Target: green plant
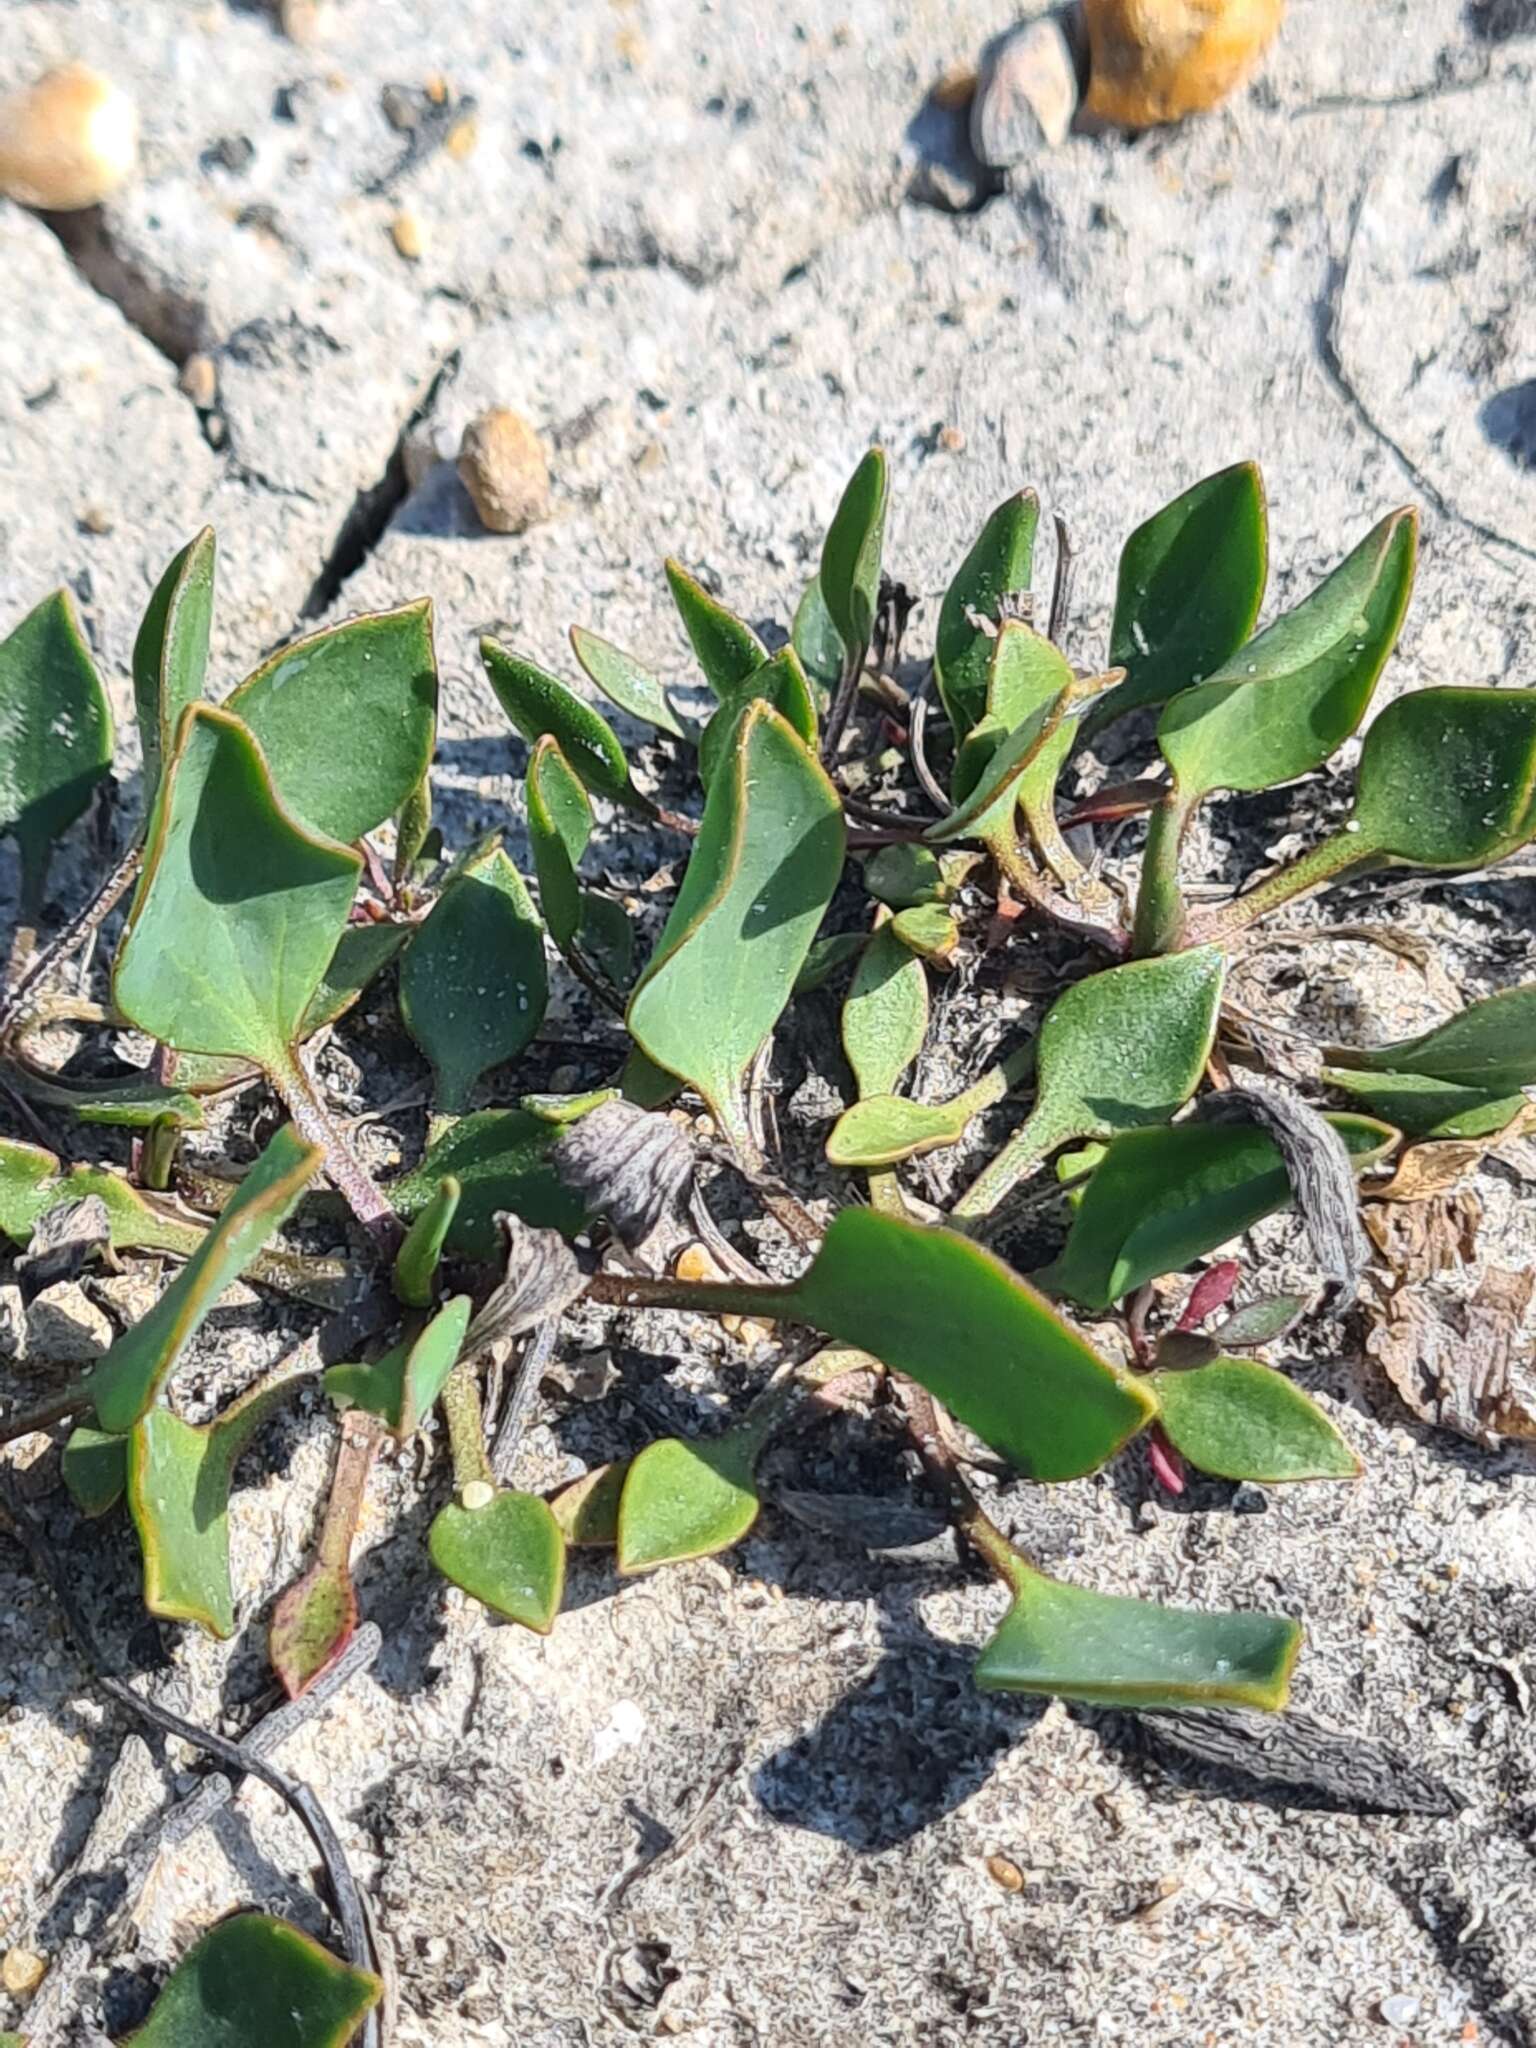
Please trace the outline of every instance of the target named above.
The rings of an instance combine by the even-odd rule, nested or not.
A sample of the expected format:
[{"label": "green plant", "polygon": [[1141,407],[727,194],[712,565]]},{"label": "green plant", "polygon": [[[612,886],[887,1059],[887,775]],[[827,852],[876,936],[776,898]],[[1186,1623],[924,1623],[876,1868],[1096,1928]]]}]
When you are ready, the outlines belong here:
[{"label": "green plant", "polygon": [[[1144,1331],[1147,1283],[1186,1269],[1309,1187],[1297,1147],[1331,1158],[1333,1203],[1411,1133],[1452,1134],[1517,1107],[1536,1070],[1530,991],[1495,998],[1421,1038],[1363,1054],[1333,1047],[1324,1080],[1372,1113],[1221,1116],[1263,1098],[1206,1084],[1235,1077],[1221,1010],[1228,960],[1259,917],[1311,889],[1388,864],[1480,868],[1536,833],[1536,692],[1431,688],[1391,703],[1365,733],[1348,825],[1297,863],[1211,910],[1188,907],[1181,864],[1198,807],[1218,792],[1258,792],[1318,769],[1362,723],[1404,614],[1414,563],[1414,515],[1389,515],[1314,592],[1254,635],[1268,565],[1263,493],[1251,464],[1206,479],[1140,526],[1125,546],[1105,671],[1080,675],[1037,621],[1028,587],[1039,508],[1027,492],[991,514],[939,607],[931,676],[950,727],[946,792],[916,703],[882,665],[899,599],[883,574],[888,474],[879,450],[858,465],[779,651],[675,562],[666,580],[714,708],[696,719],[643,663],[580,627],[571,642],[588,680],[698,775],[702,806],[657,803],[607,718],[554,675],[489,640],[481,651],[493,690],[528,749],[525,820],[538,901],[497,836],[441,858],[425,793],[438,693],[425,603],[328,629],[273,657],[216,709],[204,699],[215,554],[208,534],[178,555],[153,596],[133,657],[149,809],[124,861],[52,945],[19,938],[0,1033],[9,1085],[49,1116],[146,1133],[126,1172],[0,1139],[0,1231],[24,1244],[66,1200],[99,1197],[110,1244],[187,1260],[155,1308],[85,1377],[3,1427],[7,1438],[74,1416],[63,1473],[85,1513],[129,1501],[151,1610],[225,1635],[238,1624],[225,1521],[235,1463],[295,1380],[278,1379],[195,1425],[178,1412],[180,1364],[207,1310],[236,1275],[317,1297],[339,1272],[270,1242],[327,1179],[368,1233],[350,1267],[375,1307],[374,1327],[323,1380],[339,1419],[335,1481],[312,1565],[274,1604],[270,1653],[291,1695],[315,1683],[358,1624],[349,1554],[377,1445],[446,1418],[454,1475],[427,1542],[438,1570],[501,1615],[543,1631],[557,1619],[569,1543],[610,1542],[625,1574],[731,1547],[760,1513],[764,1453],[788,1420],[811,1420],[830,1379],[884,1379],[954,1523],[1010,1597],[977,1682],[1122,1705],[1282,1705],[1301,1635],[1286,1616],[1174,1612],[1064,1583],[1025,1560],[981,1501],[944,1411],[1023,1476],[1050,1483],[1096,1471],[1138,1437],[1169,1484],[1185,1462],[1228,1480],[1346,1479],[1358,1466],[1328,1414],[1273,1367],[1235,1354],[1276,1337],[1299,1309],[1257,1300],[1205,1339],[1214,1282],[1157,1345]],[[719,1435],[660,1440],[546,1501],[509,1483],[517,1414],[490,1451],[479,1369],[493,1343],[522,1336],[535,1362],[578,1297],[599,1308],[749,1317],[823,1341],[776,1340],[778,1371]],[[48,854],[108,771],[106,701],[62,596],[46,601],[0,648],[0,707],[26,735],[0,799],[20,849],[28,920],[41,915]],[[394,971],[401,1020],[432,1071],[432,1113],[419,1163],[381,1188],[326,1103],[313,1058],[318,1038]],[[826,1138],[848,1202],[811,1210],[779,1177],[760,1101],[776,1038],[839,978],[851,1101]],[[1029,924],[1085,941],[1103,964],[1056,989],[1037,1029],[995,1061],[943,1040],[942,976]],[[1080,816],[1149,819],[1135,912],[1063,831],[1057,786],[1085,745],[1125,715],[1156,707],[1161,775],[1095,794]],[[549,993],[546,941],[628,1044],[579,1096],[527,1092]],[[213,1104],[265,1081],[292,1118],[203,1220],[171,1198],[211,1192],[188,1152]],[[687,863],[658,930],[586,868],[600,817],[671,833]],[[61,1016],[88,1028],[131,1022],[159,1044],[155,1071],[86,1084],[45,1066],[34,1033]],[[771,1281],[719,1237],[699,1168],[725,1158],[776,1222],[792,1278]],[[138,870],[104,1005],[71,1001],[52,971]],[[922,1203],[902,1167],[967,1143],[979,1118],[1004,1114],[1014,1128],[958,1195]],[[992,1251],[1032,1176],[1031,1208],[1067,1212],[1066,1239],[1030,1283]],[[847,754],[868,713],[906,730],[912,765],[851,792]],[[713,1279],[678,1279],[657,1261],[696,1226],[728,1261]],[[936,1039],[978,1077],[940,1101],[924,1085]],[[1102,1316],[1129,1307],[1127,1346],[1085,1336],[1062,1304]],[[705,1151],[660,1106],[695,1097],[716,1139]],[[169,1990],[144,2041],[191,2039]],[[367,836],[396,820],[392,876]]]}]

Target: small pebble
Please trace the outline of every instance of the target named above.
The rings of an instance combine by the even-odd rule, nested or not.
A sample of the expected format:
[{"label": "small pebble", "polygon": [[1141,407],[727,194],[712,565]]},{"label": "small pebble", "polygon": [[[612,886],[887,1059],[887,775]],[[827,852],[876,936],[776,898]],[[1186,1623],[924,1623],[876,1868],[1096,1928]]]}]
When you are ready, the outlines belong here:
[{"label": "small pebble", "polygon": [[12,1363],[20,1362],[25,1357],[26,1343],[26,1312],[19,1287],[12,1282],[0,1283],[0,1360]]},{"label": "small pebble", "polygon": [[987,1858],[986,1868],[991,1879],[1004,1890],[1014,1893],[1021,1891],[1025,1881],[1023,1872],[1012,1860],[1002,1854],[993,1854]]},{"label": "small pebble", "polygon": [[1060,18],[1054,14],[1016,27],[992,46],[971,109],[971,142],[976,158],[995,169],[1009,169],[1029,160],[1043,149],[1059,147],[1069,134],[1079,101],[1078,67],[1070,35]]},{"label": "small pebble", "polygon": [[112,1344],[115,1333],[106,1315],[74,1281],[61,1281],[40,1291],[27,1310],[27,1349],[33,1357],[62,1364],[87,1364],[102,1356]]},{"label": "small pebble", "polygon": [[217,368],[211,356],[198,352],[188,357],[181,371],[178,381],[180,389],[201,412],[211,410],[217,399]]},{"label": "small pebble", "polygon": [[448,155],[456,161],[463,161],[473,154],[478,142],[478,123],[473,115],[466,114],[457,119],[449,129],[443,145]]},{"label": "small pebble", "polygon": [[550,476],[542,440],[525,419],[506,408],[484,411],[465,428],[458,459],[459,474],[483,524],[493,532],[519,534],[548,515],[550,506]]},{"label": "small pebble", "polygon": [[1420,2011],[1420,1999],[1412,1994],[1401,1993],[1388,1996],[1380,2000],[1377,2009],[1382,2020],[1395,2027],[1410,2025],[1418,2016]]},{"label": "small pebble", "polygon": [[318,39],[321,26],[321,12],[319,0],[278,0],[277,13],[282,32],[293,42],[303,45],[311,44]]},{"label": "small pebble", "polygon": [[390,125],[399,132],[410,132],[419,125],[420,115],[416,97],[408,89],[395,85],[385,85],[380,94],[381,108]]},{"label": "small pebble", "polygon": [[422,227],[416,215],[408,211],[403,211],[394,217],[390,225],[390,234],[396,250],[401,257],[412,262],[419,261],[423,255],[425,244]]},{"label": "small pebble", "polygon": [[448,98],[449,88],[446,78],[441,74],[431,74],[425,82],[424,90],[428,99],[435,105],[444,105]]},{"label": "small pebble", "polygon": [[137,162],[138,116],[133,100],[106,77],[84,65],[72,64],[48,72],[33,85],[7,96],[0,104],[0,193],[24,205],[58,211],[76,210],[100,203],[128,179]]},{"label": "small pebble", "polygon": [[109,512],[99,505],[92,503],[83,507],[78,516],[78,524],[85,533],[97,536],[106,536],[112,533],[115,524]]},{"label": "small pebble", "polygon": [[23,1947],[14,1947],[7,1950],[0,1962],[0,1984],[11,1997],[25,1998],[36,1990],[46,1976],[48,1964],[45,1958]]}]

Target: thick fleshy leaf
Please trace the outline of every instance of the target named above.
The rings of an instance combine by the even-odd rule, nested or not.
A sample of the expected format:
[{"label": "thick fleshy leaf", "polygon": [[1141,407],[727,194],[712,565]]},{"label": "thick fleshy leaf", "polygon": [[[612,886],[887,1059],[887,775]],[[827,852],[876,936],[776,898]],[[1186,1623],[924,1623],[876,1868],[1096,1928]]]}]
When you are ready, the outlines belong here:
[{"label": "thick fleshy leaf", "polygon": [[114,738],[109,702],[79,626],[71,597],[61,589],[39,603],[0,644],[0,836],[13,835],[19,848],[25,914],[36,914],[52,845],[84,810],[96,786],[110,769]]},{"label": "thick fleshy leaf", "polygon": [[1191,803],[1216,790],[1256,791],[1272,787],[1318,768],[1359,725],[1400,628],[1413,582],[1417,541],[1417,514],[1410,507],[1387,516],[1311,595],[1260,633],[1203,684],[1174,696],[1159,721],[1158,740],[1182,800]]},{"label": "thick fleshy leaf", "polygon": [[986,715],[975,724],[957,752],[953,791],[957,802],[973,790],[997,746],[1035,712],[1064,694],[1072,696],[1077,682],[1070,664],[1054,645],[1023,622],[1009,620],[986,644],[991,662],[986,675]]},{"label": "thick fleshy leaf", "polygon": [[909,951],[942,967],[952,965],[959,944],[960,927],[953,913],[945,905],[921,904],[896,913],[889,926],[896,939]]},{"label": "thick fleshy leaf", "polygon": [[566,759],[590,791],[631,808],[641,806],[621,744],[602,716],[546,671],[486,637],[480,643],[481,658],[496,696],[511,722],[532,747],[545,733],[554,734]]},{"label": "thick fleshy leaf", "polygon": [[587,1219],[584,1204],[559,1178],[549,1160],[550,1149],[560,1134],[560,1127],[518,1108],[479,1111],[454,1123],[429,1149],[417,1167],[388,1187],[389,1200],[401,1216],[411,1221],[434,1200],[444,1177],[457,1179],[463,1192],[445,1241],[445,1249],[466,1259],[487,1262],[503,1256],[505,1245],[494,1217],[505,1210],[535,1228],[555,1228],[569,1237],[582,1229]]},{"label": "thick fleshy leaf", "polygon": [[117,1009],[138,1027],[181,1051],[237,1055],[280,1074],[288,1069],[294,1042],[334,954],[354,893],[361,863],[356,853],[307,832],[281,808],[258,748],[239,719],[201,703],[185,712],[149,832],[141,880],[114,963],[113,994]]},{"label": "thick fleshy leaf", "polygon": [[986,845],[1016,841],[1014,818],[1021,782],[1066,714],[1069,696],[1064,692],[1038,707],[997,747],[969,795],[949,815],[926,830],[923,838],[930,844],[945,844],[968,837]]},{"label": "thick fleshy leaf", "polygon": [[1047,1013],[1038,1038],[1036,1105],[1028,1120],[955,1205],[956,1217],[987,1215],[1038,1161],[1064,1143],[1166,1121],[1197,1087],[1214,1039],[1226,964],[1220,948],[1205,947],[1129,963],[1088,977],[1062,995]]},{"label": "thick fleshy leaf", "polygon": [[566,760],[554,735],[546,734],[537,741],[530,757],[527,780],[527,815],[529,838],[544,918],[556,946],[563,952],[573,943],[581,923],[582,893],[576,874],[593,828],[593,811],[584,785]]},{"label": "thick fleshy leaf", "polygon": [[194,1428],[163,1407],[153,1407],[138,1420],[128,1440],[127,1497],[143,1551],[145,1605],[159,1618],[195,1622],[217,1638],[226,1639],[234,1632],[235,1617],[228,1544],[228,1503],[235,1465],[257,1429],[295,1389],[294,1375],[250,1392],[210,1424]]},{"label": "thick fleshy leaf", "polygon": [[1209,1613],[1167,1607],[1075,1587],[1028,1569],[1021,1571],[1013,1605],[977,1660],[974,1681],[984,1690],[1021,1691],[1141,1709],[1237,1706],[1277,1710],[1284,1706],[1302,1633],[1288,1617],[1262,1613]]},{"label": "thick fleshy leaf", "polygon": [[847,1109],[838,1120],[827,1140],[826,1154],[830,1162],[843,1167],[872,1168],[892,1165],[958,1143],[977,1108],[964,1096],[939,1104],[927,1104],[886,1093],[870,1095]]},{"label": "thick fleshy leaf", "polygon": [[1222,1356],[1187,1371],[1156,1371],[1147,1377],[1158,1402],[1161,1426],[1180,1453],[1200,1470],[1231,1479],[1265,1482],[1358,1476],[1360,1463],[1332,1421],[1306,1394],[1277,1370],[1250,1360]]},{"label": "thick fleshy leaf", "polygon": [[201,1129],[204,1119],[202,1103],[194,1095],[143,1077],[93,1085],[84,1083],[77,1090],[59,1090],[58,1095],[73,1094],[71,1106],[82,1123],[145,1131],[167,1117],[180,1129]]},{"label": "thick fleshy leaf", "polygon": [[871,896],[897,910],[941,902],[949,894],[938,857],[926,846],[910,842],[881,848],[864,863],[863,875],[865,888]]},{"label": "thick fleshy leaf", "polygon": [[217,546],[212,528],[205,528],[173,558],[152,595],[133,647],[132,666],[136,715],[143,759],[143,801],[146,817],[153,808],[164,761],[170,756],[182,712],[204,694],[212,620]]},{"label": "thick fleshy leaf", "polygon": [[549,992],[542,927],[520,874],[500,846],[493,846],[451,880],[410,943],[399,970],[402,1020],[435,1071],[437,1109],[448,1115],[462,1112],[477,1081],[490,1069],[516,1057],[532,1039],[542,1022]]},{"label": "thick fleshy leaf", "polygon": [[1171,501],[1130,535],[1121,553],[1109,652],[1110,664],[1125,669],[1125,679],[1085,716],[1082,735],[1085,740],[1134,709],[1157,705],[1212,676],[1248,640],[1257,618],[1267,578],[1267,509],[1258,465],[1247,461],[1207,477]]},{"label": "thick fleshy leaf", "polygon": [[761,1504],[752,1478],[752,1448],[733,1430],[721,1437],[698,1443],[666,1438],[648,1445],[630,1463],[620,1499],[617,1533],[618,1567],[626,1576],[664,1564],[717,1554],[743,1539],[756,1520]]},{"label": "thick fleshy leaf", "polygon": [[257,738],[287,810],[313,831],[344,842],[354,841],[392,816],[418,786],[433,757],[438,686],[430,600],[421,599],[392,611],[361,616],[311,635],[277,652],[233,692],[225,708],[239,717]]},{"label": "thick fleshy leaf", "polygon": [[706,682],[723,704],[742,701],[743,686],[767,658],[767,650],[755,632],[676,561],[668,557],[664,568],[671,594]]},{"label": "thick fleshy leaf", "polygon": [[55,1154],[21,1141],[0,1138],[0,1236],[25,1246],[40,1218],[59,1204],[98,1195],[106,1206],[113,1250],[149,1249],[191,1254],[204,1241],[204,1229],[156,1205],[152,1200],[107,1169],[78,1166],[65,1172]]},{"label": "thick fleshy leaf", "polygon": [[807,953],[805,962],[796,978],[792,992],[795,997],[802,996],[822,987],[861,955],[867,942],[867,935],[861,931],[835,934],[814,941]]},{"label": "thick fleshy leaf", "polygon": [[1387,705],[1365,735],[1357,777],[1357,798],[1349,835],[1358,857],[1378,856],[1432,868],[1475,867],[1502,858],[1526,843],[1536,829],[1536,691],[1448,687],[1416,691]]},{"label": "thick fleshy leaf", "polygon": [[349,925],[343,930],[317,988],[300,1021],[299,1036],[301,1042],[349,1012],[374,981],[394,962],[413,935],[414,926],[404,922]]},{"label": "thick fleshy leaf", "polygon": [[[1290,1186],[1275,1142],[1257,1127],[1196,1122],[1125,1132],[1115,1138],[1086,1186],[1063,1254],[1033,1277],[1047,1292],[1065,1296],[1088,1310],[1103,1310],[1147,1281],[1180,1270],[1290,1203]],[[1345,1114],[1328,1117],[1360,1170],[1391,1150],[1399,1134],[1373,1119]]]},{"label": "thick fleshy leaf", "polygon": [[762,664],[741,685],[733,696],[725,700],[702,734],[699,746],[699,774],[707,791],[730,748],[743,708],[757,698],[772,704],[811,750],[816,746],[818,721],[807,678],[793,647],[785,647]]},{"label": "thick fleshy leaf", "polygon": [[611,1547],[617,1544],[619,1506],[630,1463],[626,1460],[599,1465],[561,1489],[549,1503],[568,1547]]},{"label": "thick fleshy leaf", "polygon": [[813,689],[824,704],[836,688],[841,675],[844,651],[841,637],[822,598],[819,572],[806,586],[796,610],[791,631],[792,643]]},{"label": "thick fleshy leaf", "polygon": [[841,1016],[842,1041],[861,1096],[888,1095],[920,1051],[927,1031],[929,1011],[927,976],[921,960],[904,945],[888,921],[873,934],[857,967]]},{"label": "thick fleshy leaf", "polygon": [[563,1535],[548,1504],[536,1495],[505,1489],[484,1506],[470,1509],[454,1501],[440,1510],[429,1530],[428,1547],[433,1563],[445,1577],[495,1613],[540,1633],[548,1633],[559,1610],[564,1581],[565,1551]]},{"label": "thick fleshy leaf", "polygon": [[1465,1088],[1509,1093],[1536,1082],[1536,985],[1513,988],[1474,1003],[1447,1021],[1415,1037],[1364,1050],[1329,1046],[1327,1056],[1334,1065],[1385,1074],[1423,1076]]},{"label": "thick fleshy leaf", "polygon": [[279,2048],[344,2048],[383,1991],[378,1979],[339,1961],[298,1929],[260,1914],[243,1913],[224,1921],[203,1936],[177,1967],[160,1994],[144,2027],[132,2036],[129,2048]]},{"label": "thick fleshy leaf", "polygon": [[372,1364],[339,1363],[326,1370],[323,1382],[328,1396],[341,1408],[360,1407],[382,1419],[399,1441],[414,1434],[430,1411],[458,1358],[474,1306],[469,1296],[459,1296],[450,1301],[414,1338],[406,1338]]},{"label": "thick fleshy leaf", "polygon": [[351,1559],[371,1472],[383,1434],[383,1423],[361,1409],[343,1416],[332,1478],[312,1561],[303,1573],[285,1588],[273,1605],[268,1632],[268,1659],[290,1699],[301,1696],[343,1651],[356,1632],[359,1602],[351,1571]]},{"label": "thick fleshy leaf", "polygon": [[107,1512],[122,1496],[126,1487],[129,1438],[121,1433],[104,1431],[83,1424],[73,1428],[61,1454],[60,1469],[67,1490],[85,1516],[95,1517]]},{"label": "thick fleshy leaf", "polygon": [[846,650],[863,650],[871,639],[878,597],[887,499],[887,469],[884,451],[876,446],[864,455],[846,486],[823,542],[818,579],[826,610]]},{"label": "thick fleshy leaf", "polygon": [[841,803],[827,777],[783,718],[760,700],[744,712],[731,756],[712,788],[686,873],[651,962],[630,999],[627,1020],[631,1034],[649,1059],[695,1086],[733,1138],[747,1130],[741,1091],[744,1074],[787,1002],[842,871],[844,836]]},{"label": "thick fleshy leaf", "polygon": [[924,1227],[866,1209],[846,1208],[834,1218],[818,1256],[804,1276],[788,1290],[779,1314],[800,1317],[842,1342],[857,1345],[925,1386],[963,1422],[1028,1475],[1044,1480],[1072,1478],[1097,1468],[1151,1417],[1154,1404],[1138,1383],[1103,1359],[1024,1281],[988,1252],[954,1232]]},{"label": "thick fleshy leaf", "polygon": [[1413,1138],[1469,1139],[1491,1135],[1503,1130],[1526,1105],[1527,1097],[1521,1092],[1501,1094],[1489,1089],[1462,1086],[1427,1075],[1324,1067],[1319,1077],[1331,1088],[1345,1094],[1371,1114]]},{"label": "thick fleshy leaf", "polygon": [[191,1338],[226,1288],[239,1277],[295,1207],[322,1160],[322,1147],[306,1145],[290,1124],[276,1132],[175,1280],[144,1317],[116,1340],[90,1376],[89,1386],[97,1420],[104,1429],[125,1432],[145,1414]]},{"label": "thick fleshy leaf", "polygon": [[1034,491],[1025,491],[1005,501],[990,515],[945,593],[937,627],[934,659],[935,681],[958,743],[985,714],[994,642],[973,620],[971,614],[996,623],[1003,594],[1028,590],[1032,579],[1033,549],[1040,508]]},{"label": "thick fleshy leaf", "polygon": [[580,626],[572,626],[569,637],[577,660],[594,685],[619,709],[679,739],[690,742],[696,737],[693,727],[676,712],[661,681],[633,657],[610,642]]},{"label": "thick fleshy leaf", "polygon": [[394,1285],[397,1298],[408,1306],[423,1308],[431,1304],[437,1268],[463,1192],[459,1182],[449,1175],[440,1182],[437,1192],[414,1218],[395,1258]]}]

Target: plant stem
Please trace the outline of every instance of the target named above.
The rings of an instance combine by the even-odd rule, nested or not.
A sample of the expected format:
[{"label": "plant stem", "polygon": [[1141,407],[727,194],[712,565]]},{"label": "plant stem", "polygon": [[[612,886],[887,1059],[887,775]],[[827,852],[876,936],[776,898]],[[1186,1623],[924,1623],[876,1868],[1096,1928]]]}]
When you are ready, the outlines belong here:
[{"label": "plant stem", "polygon": [[1171,788],[1151,813],[1142,865],[1132,940],[1132,953],[1137,959],[1179,950],[1186,942],[1186,909],[1179,885],[1178,868],[1183,838],[1195,808]]},{"label": "plant stem", "polygon": [[1016,894],[1051,921],[1117,956],[1125,955],[1128,945],[1127,935],[1117,927],[1106,926],[1086,916],[1077,905],[1054,889],[1022,851],[1010,832],[987,839],[987,846],[995,862]]},{"label": "plant stem", "polygon": [[400,1221],[382,1190],[378,1188],[330,1115],[313,1080],[304,1065],[302,1052],[294,1051],[281,1066],[269,1068],[269,1076],[293,1116],[295,1126],[307,1142],[324,1147],[326,1174],[384,1254],[393,1257],[403,1233]]},{"label": "plant stem", "polygon": [[981,1218],[994,1212],[1021,1179],[1051,1151],[1077,1133],[1059,1130],[1035,1111],[995,1157],[979,1173],[949,1212],[954,1220]]},{"label": "plant stem", "polygon": [[1373,848],[1361,846],[1356,836],[1341,831],[1255,887],[1218,910],[1197,918],[1191,935],[1201,942],[1224,943],[1282,904],[1343,878],[1350,870],[1369,868],[1378,860]]},{"label": "plant stem", "polygon": [[783,1320],[784,1303],[797,1292],[793,1284],[756,1284],[732,1281],[683,1282],[668,1276],[597,1273],[588,1282],[583,1298],[602,1306],[625,1308],[658,1308],[710,1314],[733,1314],[770,1320]]},{"label": "plant stem", "polygon": [[48,1402],[0,1422],[0,1446],[45,1429],[90,1405],[92,1398],[87,1381],[76,1383]]},{"label": "plant stem", "polygon": [[125,853],[91,899],[42,950],[32,954],[0,1003],[0,1039],[5,1036],[29,991],[56,966],[69,956],[109,915],[137,875],[142,853],[142,846],[136,843]]},{"label": "plant stem", "polygon": [[440,1397],[449,1433],[455,1487],[461,1494],[467,1486],[479,1482],[495,1488],[497,1483],[485,1442],[484,1419],[480,1392],[472,1361],[460,1360],[451,1372]]},{"label": "plant stem", "polygon": [[867,646],[861,645],[845,650],[840,677],[822,734],[820,752],[822,761],[827,764],[833,760],[852,711],[867,653]]},{"label": "plant stem", "polygon": [[1008,1539],[986,1513],[965,1478],[942,1432],[937,1405],[925,1389],[903,1376],[897,1380],[907,1411],[909,1432],[929,1477],[942,1493],[953,1525],[983,1560],[1015,1593],[1033,1572]]}]

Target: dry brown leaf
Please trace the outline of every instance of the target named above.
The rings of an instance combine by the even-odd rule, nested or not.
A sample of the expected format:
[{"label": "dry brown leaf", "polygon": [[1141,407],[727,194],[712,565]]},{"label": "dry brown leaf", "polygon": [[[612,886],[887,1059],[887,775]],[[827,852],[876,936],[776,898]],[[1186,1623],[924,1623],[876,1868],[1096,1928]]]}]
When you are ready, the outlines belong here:
[{"label": "dry brown leaf", "polygon": [[1536,1105],[1526,1103],[1505,1127],[1482,1138],[1429,1140],[1409,1147],[1400,1155],[1394,1175],[1387,1184],[1367,1190],[1372,1201],[1415,1202],[1448,1193],[1492,1151],[1504,1144],[1527,1135],[1536,1125]]},{"label": "dry brown leaf", "polygon": [[1532,1385],[1529,1349],[1523,1339],[1523,1322],[1536,1288],[1536,1273],[1489,1268],[1472,1299],[1463,1302],[1433,1288],[1398,1289],[1365,1342],[1366,1353],[1380,1362],[1407,1407],[1422,1420],[1488,1446],[1502,1435],[1536,1434],[1536,1388]]},{"label": "dry brown leaf", "polygon": [[1363,1212],[1364,1226],[1389,1270],[1391,1287],[1416,1286],[1439,1273],[1472,1263],[1483,1212],[1480,1200],[1471,1190],[1461,1190],[1453,1194],[1433,1196],[1417,1204],[1367,1205]]}]

